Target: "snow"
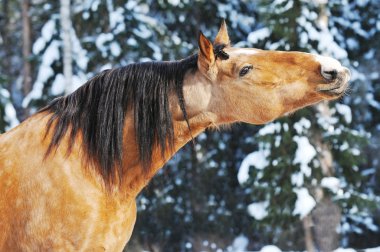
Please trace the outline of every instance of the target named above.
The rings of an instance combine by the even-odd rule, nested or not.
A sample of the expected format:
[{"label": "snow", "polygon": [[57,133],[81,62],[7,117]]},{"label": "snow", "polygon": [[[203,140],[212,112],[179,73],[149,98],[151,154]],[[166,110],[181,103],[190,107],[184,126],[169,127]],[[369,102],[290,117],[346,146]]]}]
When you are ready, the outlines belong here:
[{"label": "snow", "polygon": [[42,28],[41,33],[41,37],[38,38],[33,45],[32,52],[36,55],[40,53],[45,47],[48,42],[51,41],[53,35],[54,35],[56,28],[56,20],[52,19],[48,21],[47,21],[43,27]]},{"label": "snow", "polygon": [[38,54],[45,48],[46,42],[44,38],[43,37],[39,37],[35,42],[33,45],[33,50],[32,48],[33,54]]},{"label": "snow", "polygon": [[85,74],[80,74],[78,73],[77,75],[73,75],[72,78],[72,84],[70,88],[72,88],[66,92],[70,93],[74,91],[81,86],[86,82],[88,78],[87,77]]},{"label": "snow", "polygon": [[18,125],[20,123],[19,122],[16,115],[16,111],[13,105],[9,100],[10,99],[10,95],[8,91],[0,86],[0,102],[5,105],[4,106],[5,113],[4,117],[5,123],[6,121],[8,125],[5,128],[5,130],[8,130]]},{"label": "snow", "polygon": [[135,0],[129,0],[125,5],[125,6],[128,10],[132,10],[137,4],[137,1]]},{"label": "snow", "polygon": [[[55,40],[49,45],[42,57],[42,66],[49,67],[53,64],[53,62],[58,60],[60,59],[60,55],[59,48],[61,45],[61,43]],[[41,79],[39,77],[38,79],[39,81],[43,81],[43,82],[47,80],[47,76],[43,75],[42,76],[46,77]],[[50,78],[50,75],[49,76]]]},{"label": "snow", "polygon": [[89,12],[85,11],[84,11],[82,15],[82,18],[85,20],[89,19],[90,15]]},{"label": "snow", "polygon": [[153,52],[153,58],[156,60],[162,60],[162,56],[163,58],[160,47],[158,47],[155,43],[149,42],[147,43],[149,47],[153,50],[154,54]]},{"label": "snow", "polygon": [[99,72],[100,70],[100,72],[105,70],[112,69],[112,64],[108,63],[104,65],[100,68]]},{"label": "snow", "polygon": [[287,132],[288,132],[289,128],[289,127],[288,123],[284,123],[283,126],[284,131]]},{"label": "snow", "polygon": [[302,219],[310,213],[315,206],[316,205],[316,201],[314,199],[309,193],[307,189],[303,187],[304,188],[297,188],[292,190],[297,194],[297,199],[295,204],[295,208],[293,212],[293,215],[297,215],[299,214],[301,219]]},{"label": "snow", "polygon": [[[54,81],[52,85],[51,92],[54,96],[62,95],[66,89],[65,84],[65,79],[63,74],[59,73],[60,74],[57,74]],[[72,78],[72,83],[70,87],[70,90],[67,90],[68,93],[70,93],[74,91],[82,85],[87,81],[87,76],[84,74],[81,74],[77,75],[73,75]]]},{"label": "snow", "polygon": [[363,7],[368,4],[369,0],[356,0],[357,5],[361,7]]},{"label": "snow", "polygon": [[277,5],[275,9],[274,10],[275,13],[280,14],[285,12],[289,10],[293,7],[294,3],[293,1],[286,1],[286,5],[284,6],[282,6],[284,1],[282,0],[277,0],[275,1],[274,1],[273,5]]},{"label": "snow", "polygon": [[280,146],[282,138],[280,135],[276,135],[275,137],[275,141],[274,145],[276,148]]},{"label": "snow", "polygon": [[177,34],[173,34],[171,37],[172,40],[175,45],[179,45],[180,44],[182,40],[181,39]]},{"label": "snow", "polygon": [[361,172],[362,176],[369,176],[375,174],[376,174],[376,168],[370,168],[366,169]]},{"label": "snow", "polygon": [[328,0],[314,0],[315,2],[321,5],[327,4]]},{"label": "snow", "polygon": [[300,187],[304,184],[304,174],[301,172],[296,172],[291,175],[291,183],[293,186]]},{"label": "snow", "polygon": [[149,11],[149,5],[145,4],[141,4],[137,2],[139,1],[133,0],[129,0],[125,5],[126,9],[127,9],[134,12],[134,14],[139,13],[147,14]]},{"label": "snow", "polygon": [[255,44],[259,41],[260,41],[266,38],[270,35],[270,33],[269,29],[265,27],[258,30],[254,31],[250,33],[249,34],[247,39],[250,43]]},{"label": "snow", "polygon": [[351,153],[355,156],[359,156],[361,152],[360,150],[356,148],[352,148],[351,151]]},{"label": "snow", "polygon": [[343,143],[339,148],[340,151],[344,151],[348,149],[349,147],[348,143],[346,142],[348,141],[344,141]]},{"label": "snow", "polygon": [[250,203],[252,204],[248,205],[248,211],[249,215],[250,215],[257,220],[261,220],[268,216],[268,212],[267,209],[269,205],[269,201],[261,201],[263,202]]},{"label": "snow", "polygon": [[113,31],[116,35],[117,34],[125,30],[124,15],[124,9],[119,7],[115,11],[111,11],[109,14],[110,22],[110,28],[115,30]]},{"label": "snow", "polygon": [[84,49],[81,44],[76,34],[74,29],[71,29],[72,50],[73,54],[73,59],[76,64],[81,70],[85,71],[87,70],[87,66],[89,61],[88,54],[87,50]]},{"label": "snow", "polygon": [[262,248],[261,249],[259,252],[281,252],[281,251],[277,246],[273,245],[268,245],[266,246],[265,246]]},{"label": "snow", "polygon": [[135,46],[138,45],[138,44],[135,38],[130,38],[127,40],[127,44],[131,46]]},{"label": "snow", "polygon": [[141,25],[141,23],[138,27],[138,29],[133,29],[133,33],[137,36],[143,39],[147,39],[152,36],[152,33],[150,29],[148,29],[145,25]]},{"label": "snow", "polygon": [[351,123],[352,121],[352,115],[350,107],[346,105],[337,103],[335,106],[337,110],[338,113],[342,115],[347,123]]},{"label": "snow", "polygon": [[115,41],[111,43],[110,46],[111,53],[114,57],[118,57],[121,53],[121,49],[120,45],[116,42]]},{"label": "snow", "polygon": [[319,38],[319,42],[318,49],[323,52],[324,52],[328,55],[332,55],[334,58],[339,59],[346,59],[348,55],[347,51],[345,50],[336,43],[332,35],[327,29],[323,29],[321,33],[320,31]]},{"label": "snow", "polygon": [[346,40],[347,46],[350,50],[354,50],[359,48],[359,44],[358,41],[352,38],[349,38]]},{"label": "snow", "polygon": [[65,79],[63,75],[64,74],[58,73],[60,74],[57,74],[54,81],[52,85],[51,91],[52,95],[57,96],[62,94],[65,90]]},{"label": "snow", "polygon": [[[300,164],[300,169],[303,176],[309,177],[311,174],[311,169],[308,164],[309,164],[316,155],[317,153],[315,149],[310,143],[307,137],[303,136],[294,136],[293,139],[297,144],[298,146],[295,155],[295,159],[293,160],[293,164]],[[300,186],[299,181],[299,177],[298,179],[293,181],[293,176],[292,178],[292,183],[298,185],[296,186]]]},{"label": "snow", "polygon": [[339,248],[333,251],[336,252],[355,252],[357,251],[351,248]]},{"label": "snow", "polygon": [[275,123],[270,123],[266,125],[262,128],[259,130],[258,134],[261,136],[267,135],[269,134],[280,133],[281,129],[281,123],[277,122]]},{"label": "snow", "polygon": [[102,56],[105,57],[106,57],[107,53],[106,55],[107,48],[105,47],[105,43],[112,41],[114,39],[114,35],[111,33],[100,33],[97,38],[95,43],[97,48],[102,52]]},{"label": "snow", "polygon": [[55,60],[56,61],[60,59],[60,53],[59,48],[61,45],[60,41],[53,40],[47,48],[42,56],[42,60],[35,83],[34,83],[32,91],[25,97],[22,103],[22,107],[27,107],[31,100],[35,99],[39,99],[42,95],[42,91],[44,86],[44,83],[55,74],[51,66]]},{"label": "snow", "polygon": [[[301,34],[301,41],[305,46],[310,44],[310,40],[318,42],[318,51],[323,52],[324,54],[332,56],[337,59],[346,59],[348,55],[347,51],[337,44],[334,39],[333,35],[331,31],[325,27],[322,27],[321,31],[317,30],[314,22],[317,17],[314,12],[312,12],[303,6],[302,11],[302,16],[297,18],[297,22],[300,26],[304,28],[307,34]],[[308,17],[309,19],[305,18]]]},{"label": "snow", "polygon": [[19,122],[16,115],[16,111],[13,105],[9,102],[5,104],[5,121],[8,122],[9,125],[4,129],[7,130],[8,130],[18,125],[19,123]]},{"label": "snow", "polygon": [[369,93],[367,94],[366,95],[366,99],[369,105],[379,110],[380,110],[380,102],[375,99],[373,93]]},{"label": "snow", "polygon": [[264,169],[265,167],[269,165],[269,161],[267,159],[268,155],[269,157],[270,151],[267,149],[261,149],[248,155],[243,161],[239,169],[238,174],[238,180],[240,184],[244,183],[248,180],[249,176],[249,168],[252,166],[260,170]]},{"label": "snow", "polygon": [[377,247],[373,248],[368,248],[363,251],[365,252],[380,252],[380,247]]},{"label": "snow", "polygon": [[239,236],[235,238],[230,249],[227,251],[240,252],[245,252],[249,243],[249,241],[247,237],[243,235],[239,235]]},{"label": "snow", "polygon": [[[259,250],[259,252],[281,252],[282,250],[276,246],[274,245],[266,245]],[[333,251],[334,252],[356,252],[356,250],[351,248],[339,248]],[[375,248],[370,248],[362,249],[359,251],[368,252],[380,252],[380,247],[373,247]],[[235,247],[233,247],[232,246],[232,251],[230,248],[228,251],[239,252],[248,251],[244,248],[245,249],[240,249],[240,247],[236,247],[237,249],[235,251]],[[241,237],[243,237],[242,241],[244,245],[245,241],[248,246],[248,239],[244,236]],[[239,235],[234,241],[240,237]],[[245,238],[246,240],[243,239]]]},{"label": "snow", "polygon": [[363,221],[363,224],[370,230],[374,232],[378,232],[379,231],[379,227],[374,223],[374,219],[371,217],[365,217]]},{"label": "snow", "polygon": [[334,177],[323,177],[321,181],[321,186],[328,189],[334,193],[337,193],[340,188],[341,188],[340,184],[340,180],[338,178]]},{"label": "snow", "polygon": [[301,118],[298,122],[294,123],[294,125],[293,126],[297,133],[298,134],[306,133],[306,132],[311,126],[311,122],[309,120],[305,118]]},{"label": "snow", "polygon": [[97,11],[100,4],[100,0],[94,0],[93,2],[92,0],[91,9],[94,13],[95,12]]},{"label": "snow", "polygon": [[180,0],[168,0],[168,3],[174,6],[177,6],[180,2]]},{"label": "snow", "polygon": [[50,19],[52,20],[47,21],[43,27],[42,26],[41,34],[42,38],[47,42],[51,40],[54,33],[56,29],[56,20]]},{"label": "snow", "polygon": [[2,98],[9,99],[10,97],[10,95],[8,90],[4,88],[3,89],[1,85],[0,88],[0,99],[4,99]]}]

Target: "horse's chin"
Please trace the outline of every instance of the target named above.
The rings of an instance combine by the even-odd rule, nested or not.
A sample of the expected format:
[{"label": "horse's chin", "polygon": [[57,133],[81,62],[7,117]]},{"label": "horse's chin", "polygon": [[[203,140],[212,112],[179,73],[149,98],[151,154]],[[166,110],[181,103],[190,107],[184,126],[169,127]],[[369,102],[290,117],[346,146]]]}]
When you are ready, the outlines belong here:
[{"label": "horse's chin", "polygon": [[320,90],[319,93],[327,100],[334,100],[339,98],[346,94],[347,90],[348,90],[349,82],[345,82],[345,83],[339,85],[335,85],[330,89]]}]

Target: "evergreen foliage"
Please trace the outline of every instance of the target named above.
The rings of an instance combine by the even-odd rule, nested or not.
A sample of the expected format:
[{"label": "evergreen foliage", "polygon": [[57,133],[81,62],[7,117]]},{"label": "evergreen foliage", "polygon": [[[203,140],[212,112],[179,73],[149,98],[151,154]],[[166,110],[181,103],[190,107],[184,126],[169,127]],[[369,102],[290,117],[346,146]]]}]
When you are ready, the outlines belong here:
[{"label": "evergreen foliage", "polygon": [[[273,244],[284,250],[305,250],[303,221],[305,217],[314,218],[315,244],[318,244],[318,222],[320,216],[330,218],[322,210],[326,203],[339,209],[336,216],[340,221],[338,241],[340,246],[359,249],[380,246],[379,232],[380,218],[380,88],[380,2],[376,0],[312,1],[291,0],[255,1],[221,0],[217,1],[141,0],[120,1],[116,0],[72,0],[73,89],[78,87],[102,70],[124,66],[133,62],[155,61],[180,59],[197,52],[197,34],[201,29],[209,39],[214,37],[222,19],[226,19],[232,43],[239,47],[251,47],[274,50],[295,50],[328,55],[338,59],[352,71],[351,89],[345,97],[328,105],[324,104],[302,110],[264,126],[234,125],[227,129],[207,131],[198,137],[194,146],[185,146],[159,173],[137,199],[138,217],[132,240],[126,251],[223,251],[260,250],[264,245]],[[33,45],[30,60],[33,66],[33,90],[24,97],[20,87],[22,72],[20,13],[17,0],[6,0],[0,5],[0,10],[8,10],[7,15],[0,13],[0,56],[3,60],[0,65],[0,132],[16,125],[18,112],[25,108],[32,113],[65,92],[63,70],[61,30],[59,20],[59,1],[32,1],[30,16],[32,25]],[[326,166],[329,154],[333,162]]]}]

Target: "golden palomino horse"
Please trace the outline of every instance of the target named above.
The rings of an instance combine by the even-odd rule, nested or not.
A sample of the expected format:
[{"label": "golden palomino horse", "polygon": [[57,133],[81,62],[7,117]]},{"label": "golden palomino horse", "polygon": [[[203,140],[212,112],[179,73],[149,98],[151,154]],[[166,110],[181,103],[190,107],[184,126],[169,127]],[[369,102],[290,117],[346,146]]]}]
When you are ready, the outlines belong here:
[{"label": "golden palomino horse", "polygon": [[200,32],[198,53],[182,60],[170,62],[150,62],[131,64],[124,67],[104,71],[91,79],[72,94],[55,99],[46,107],[10,131],[0,136],[0,251],[121,251],[130,238],[136,219],[136,197],[161,167],[184,145],[208,127],[239,122],[254,124],[264,124],[295,110],[325,100],[331,100],[340,97],[348,86],[349,71],[334,59],[300,52],[269,51],[231,47],[225,23],[223,23],[213,44]]}]

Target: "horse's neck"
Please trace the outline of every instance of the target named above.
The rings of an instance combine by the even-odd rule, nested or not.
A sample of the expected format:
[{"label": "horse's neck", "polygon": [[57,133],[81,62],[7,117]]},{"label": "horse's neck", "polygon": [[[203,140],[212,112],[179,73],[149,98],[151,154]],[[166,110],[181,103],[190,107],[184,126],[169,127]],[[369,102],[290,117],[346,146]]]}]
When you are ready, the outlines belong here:
[{"label": "horse's neck", "polygon": [[211,96],[211,86],[205,82],[204,77],[198,72],[194,73],[189,73],[185,76],[184,83],[184,95],[186,104],[186,108],[191,131],[190,131],[181,109],[178,103],[178,97],[173,94],[169,99],[171,103],[171,113],[173,117],[174,139],[173,149],[165,152],[163,157],[161,151],[158,147],[153,148],[152,164],[149,170],[144,172],[142,167],[138,159],[139,156],[135,139],[135,133],[133,123],[133,113],[127,113],[124,140],[124,165],[123,178],[121,188],[124,188],[126,194],[137,195],[146,185],[150,180],[177,151],[208,127],[218,124],[219,121],[224,122],[220,120],[214,112],[209,111],[209,107]]},{"label": "horse's neck", "polygon": [[131,118],[127,118],[125,130],[125,140],[123,172],[122,184],[120,190],[124,191],[125,194],[131,196],[136,196],[147,184],[152,178],[175,153],[187,143],[207,128],[211,123],[208,114],[200,114],[188,119],[189,120],[191,132],[189,130],[186,121],[182,118],[179,120],[173,120],[174,134],[174,144],[172,150],[167,150],[162,157],[161,151],[158,147],[153,149],[152,162],[150,169],[146,171],[144,171],[142,166],[138,159],[137,146],[134,140],[135,138],[135,133]]}]

